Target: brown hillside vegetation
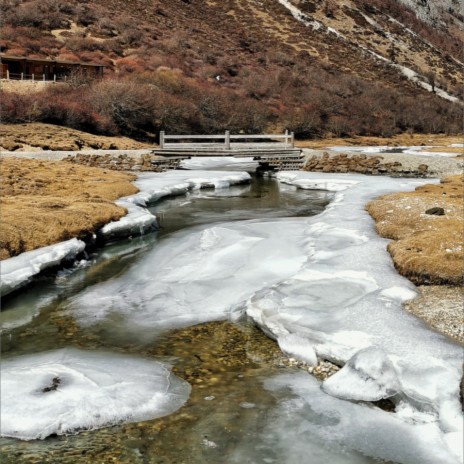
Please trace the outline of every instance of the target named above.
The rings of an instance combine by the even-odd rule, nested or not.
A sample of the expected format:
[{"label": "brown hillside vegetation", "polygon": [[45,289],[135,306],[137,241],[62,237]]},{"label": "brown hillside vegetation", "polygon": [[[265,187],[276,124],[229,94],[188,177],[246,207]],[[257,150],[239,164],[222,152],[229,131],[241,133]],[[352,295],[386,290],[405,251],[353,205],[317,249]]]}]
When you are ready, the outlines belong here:
[{"label": "brown hillside vegetation", "polygon": [[[387,247],[399,272],[417,284],[446,284],[459,285],[463,283],[464,269],[464,248],[463,244],[464,222],[464,185],[462,175],[445,178],[439,185],[425,185],[412,192],[387,195],[369,203],[366,208],[376,222],[376,228],[381,236],[394,240]],[[445,214],[441,216],[426,214],[425,210],[439,206],[444,209]]]},{"label": "brown hillside vegetation", "polygon": [[149,139],[161,129],[171,132],[213,133],[225,130],[259,132],[267,128],[292,130],[301,138],[314,138],[330,134],[334,136],[363,135],[389,136],[406,131],[461,133],[462,107],[444,99],[407,78],[401,67],[416,72],[420,82],[460,98],[463,81],[461,70],[462,37],[453,31],[462,23],[458,7],[439,23],[432,26],[422,22],[397,0],[380,1],[346,0],[343,4],[329,0],[293,0],[293,6],[300,9],[299,19],[277,0],[232,0],[225,2],[194,0],[150,0],[146,2],[131,0],[96,0],[85,2],[59,0],[1,0],[2,23],[0,38],[2,53],[13,56],[44,57],[105,64],[107,81],[86,83],[80,76],[73,76],[69,87],[50,86],[35,95],[3,94],[3,118],[5,122],[47,122],[104,134],[124,134]]},{"label": "brown hillside vegetation", "polygon": [[0,162],[1,185],[0,222],[1,233],[0,246],[0,260],[40,247],[45,246],[75,237],[83,238],[96,231],[108,222],[119,219],[126,214],[125,210],[111,202],[119,197],[134,193],[138,190],[130,183],[134,176],[117,172],[72,165],[62,162],[48,162],[29,159],[3,158]]}]

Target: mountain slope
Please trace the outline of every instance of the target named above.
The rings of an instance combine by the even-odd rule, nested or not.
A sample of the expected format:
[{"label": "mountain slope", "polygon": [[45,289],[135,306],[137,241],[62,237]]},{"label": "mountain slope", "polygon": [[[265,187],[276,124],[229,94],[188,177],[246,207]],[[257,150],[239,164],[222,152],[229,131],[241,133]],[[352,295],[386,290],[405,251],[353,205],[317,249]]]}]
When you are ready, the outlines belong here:
[{"label": "mountain slope", "polygon": [[[409,108],[418,98],[430,111],[452,120],[459,118],[460,106],[451,105],[462,98],[463,7],[451,0],[440,0],[431,6],[424,0],[414,11],[406,7],[416,0],[232,0],[226,2],[218,0],[95,0],[84,3],[71,1],[2,0],[3,20],[0,45],[4,54],[97,62],[106,64],[108,76],[139,76],[146,72],[158,74],[161,68],[175,70],[179,80],[188,79],[208,92],[218,88],[263,103],[272,113],[268,120],[283,123],[281,115],[289,111],[294,119],[305,119],[301,114],[295,115],[296,108],[308,105],[319,114],[316,119],[346,118],[353,98],[362,96],[371,100],[365,109],[380,119],[385,102]],[[410,129],[411,123],[398,125],[397,130]],[[321,104],[327,108],[327,116],[319,111]]]}]

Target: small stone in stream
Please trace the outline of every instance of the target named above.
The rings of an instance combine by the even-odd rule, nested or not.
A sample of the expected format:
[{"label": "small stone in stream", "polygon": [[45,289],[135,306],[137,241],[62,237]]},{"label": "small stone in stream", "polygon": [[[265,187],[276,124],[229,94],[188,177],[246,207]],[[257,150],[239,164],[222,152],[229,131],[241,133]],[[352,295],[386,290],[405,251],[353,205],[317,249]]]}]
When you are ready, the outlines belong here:
[{"label": "small stone in stream", "polygon": [[445,214],[445,212],[443,208],[439,207],[432,207],[434,208],[430,208],[425,211],[425,214],[434,215],[440,216]]}]

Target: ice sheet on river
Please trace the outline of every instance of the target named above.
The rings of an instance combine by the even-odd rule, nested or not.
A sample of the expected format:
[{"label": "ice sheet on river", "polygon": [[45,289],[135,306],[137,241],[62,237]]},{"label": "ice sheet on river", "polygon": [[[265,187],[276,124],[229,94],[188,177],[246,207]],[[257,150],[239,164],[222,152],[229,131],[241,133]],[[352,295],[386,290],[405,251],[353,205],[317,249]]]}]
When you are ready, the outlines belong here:
[{"label": "ice sheet on river", "polygon": [[4,260],[0,264],[0,289],[1,296],[4,296],[29,282],[35,276],[45,269],[59,265],[64,261],[73,259],[81,252],[85,249],[85,243],[75,238],[64,242],[22,253],[21,255]]},{"label": "ice sheet on river", "polygon": [[[97,232],[100,238],[109,241],[136,235],[142,235],[155,229],[157,225],[156,218],[146,208],[147,204],[152,203],[165,196],[185,194],[188,190],[206,188],[226,188],[232,185],[242,184],[250,181],[250,175],[245,172],[230,172],[198,171],[194,173],[186,171],[173,171],[162,173],[142,173],[134,183],[141,190],[137,194],[119,199],[115,203],[127,209],[128,213],[118,221],[110,222]],[[58,265],[63,261],[72,259],[85,249],[85,243],[77,239],[70,240],[28,252],[1,262],[0,269],[0,294],[3,296],[26,284],[35,276],[47,268]]]},{"label": "ice sheet on river", "polygon": [[278,408],[267,412],[265,422],[253,438],[237,445],[233,462],[261,462],[260,456],[266,455],[271,460],[262,462],[283,462],[287,464],[297,464],[308,462],[315,464],[350,464],[373,463],[367,456],[394,463],[409,464],[432,464],[459,463],[443,441],[439,428],[434,423],[416,423],[404,421],[396,415],[368,405],[348,402],[330,396],[320,389],[319,382],[306,373],[286,374],[265,381],[265,387],[276,395]]},{"label": "ice sheet on river", "polygon": [[[462,348],[429,330],[421,321],[402,310],[402,302],[415,296],[414,285],[396,273],[386,248],[387,241],[375,234],[372,220],[363,207],[370,199],[389,192],[411,190],[425,181],[349,175],[298,172],[277,174],[280,181],[304,189],[325,189],[334,192],[333,200],[323,213],[315,217],[233,222],[184,230],[165,238],[124,275],[89,288],[73,300],[69,309],[80,324],[88,327],[108,318],[120,322],[125,331],[132,329],[140,337],[162,330],[218,319],[237,318],[245,312],[289,354],[313,363],[314,355],[347,365],[322,387],[332,395],[349,401],[369,401],[387,397],[397,406],[393,424],[416,424],[417,430],[433,430],[429,444],[430,448],[447,446],[457,455],[462,449],[462,416],[459,398],[459,382],[462,370]],[[444,463],[458,463],[450,450]],[[409,462],[406,448],[400,462]],[[390,446],[386,437],[383,447]]]},{"label": "ice sheet on river", "polygon": [[235,185],[250,182],[250,175],[246,172],[232,172],[198,171],[194,173],[186,171],[170,171],[162,173],[145,173],[139,174],[137,179],[134,183],[140,191],[136,194],[119,199],[115,203],[127,209],[128,214],[117,221],[110,222],[99,231],[99,236],[106,240],[113,240],[136,235],[142,235],[156,228],[156,218],[145,207],[164,197],[184,194],[193,189],[210,188],[225,188]]},{"label": "ice sheet on river", "polygon": [[[297,218],[286,220],[261,221],[257,220],[216,224],[212,226],[202,226],[173,234],[167,239],[161,241],[140,260],[138,264],[121,277],[91,287],[77,296],[71,304],[73,314],[81,325],[88,326],[107,318],[124,317],[124,330],[134,329],[139,337],[150,336],[156,331],[186,326],[208,321],[233,318],[243,312],[243,305],[247,298],[259,288],[267,287],[295,274],[307,258],[300,252],[304,234],[304,222]],[[284,235],[288,240],[282,245]]]},{"label": "ice sheet on river", "polygon": [[95,429],[124,422],[133,422],[152,419],[170,414],[178,409],[187,401],[190,391],[189,384],[171,374],[169,365],[125,355],[84,351],[75,349],[66,349],[46,353],[24,356],[11,360],[2,360],[1,371],[1,436],[12,437],[25,440],[43,439],[52,434],[62,435],[90,429]]},{"label": "ice sheet on river", "polygon": [[[462,454],[462,437],[463,419],[459,397],[459,382],[462,371],[463,352],[462,348],[429,330],[419,321],[402,310],[401,302],[414,296],[414,286],[396,273],[386,249],[386,241],[376,235],[371,218],[364,210],[364,205],[371,199],[390,190],[406,191],[414,187],[417,181],[301,172],[302,173],[278,173],[279,180],[302,188],[326,188],[336,191],[334,201],[318,216],[310,219],[311,225],[307,228],[306,245],[308,260],[303,268],[289,279],[254,294],[247,302],[247,312],[266,332],[278,340],[292,335],[304,338],[311,343],[318,356],[346,366],[322,385],[325,391],[344,399],[369,401],[388,397],[396,404],[397,416],[405,421],[420,424],[431,424],[456,455]],[[458,462],[450,458],[441,462]]]},{"label": "ice sheet on river", "polygon": [[[445,146],[442,152],[430,151],[425,151],[426,148],[438,148],[433,146],[394,146],[396,147],[388,146],[340,146],[336,147],[329,147],[328,149],[333,152],[365,153],[369,154],[398,153],[420,156],[439,157],[457,157],[456,153],[447,152]],[[449,146],[453,148],[453,145]]]}]

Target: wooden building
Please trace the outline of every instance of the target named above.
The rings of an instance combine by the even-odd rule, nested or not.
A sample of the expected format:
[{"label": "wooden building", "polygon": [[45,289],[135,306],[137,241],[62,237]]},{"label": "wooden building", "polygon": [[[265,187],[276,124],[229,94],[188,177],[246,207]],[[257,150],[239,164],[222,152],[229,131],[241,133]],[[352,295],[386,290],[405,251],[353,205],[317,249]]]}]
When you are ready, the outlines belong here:
[{"label": "wooden building", "polygon": [[91,77],[101,77],[103,74],[104,65],[46,59],[39,59],[11,56],[0,54],[1,74],[1,79],[60,81],[65,81],[74,72],[81,72]]}]

